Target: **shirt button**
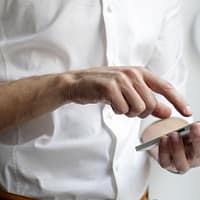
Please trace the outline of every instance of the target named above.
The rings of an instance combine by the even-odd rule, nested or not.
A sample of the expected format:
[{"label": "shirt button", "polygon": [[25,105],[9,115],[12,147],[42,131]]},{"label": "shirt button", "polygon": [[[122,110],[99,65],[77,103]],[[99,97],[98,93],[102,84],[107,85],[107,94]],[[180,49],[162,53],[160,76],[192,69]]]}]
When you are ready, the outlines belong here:
[{"label": "shirt button", "polygon": [[107,11],[108,13],[112,13],[112,8],[109,4],[109,6],[107,6]]},{"label": "shirt button", "polygon": [[119,169],[119,167],[117,163],[114,167],[115,171],[117,172]]}]

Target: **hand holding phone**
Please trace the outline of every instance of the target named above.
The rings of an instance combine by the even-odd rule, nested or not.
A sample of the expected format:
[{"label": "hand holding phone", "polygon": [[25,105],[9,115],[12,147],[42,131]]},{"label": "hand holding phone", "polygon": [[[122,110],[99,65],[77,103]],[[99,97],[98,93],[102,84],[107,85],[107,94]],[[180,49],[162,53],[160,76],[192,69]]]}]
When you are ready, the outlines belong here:
[{"label": "hand holding phone", "polygon": [[[154,139],[148,141],[135,147],[136,151],[144,151],[149,150],[154,147],[156,147],[159,143],[161,137],[164,137],[162,136],[158,137]],[[191,124],[190,124],[188,125],[187,125],[179,129],[172,131],[173,132],[177,132],[182,136],[184,136],[190,133],[190,128]],[[166,135],[166,136],[170,133],[168,133],[164,135]]]}]

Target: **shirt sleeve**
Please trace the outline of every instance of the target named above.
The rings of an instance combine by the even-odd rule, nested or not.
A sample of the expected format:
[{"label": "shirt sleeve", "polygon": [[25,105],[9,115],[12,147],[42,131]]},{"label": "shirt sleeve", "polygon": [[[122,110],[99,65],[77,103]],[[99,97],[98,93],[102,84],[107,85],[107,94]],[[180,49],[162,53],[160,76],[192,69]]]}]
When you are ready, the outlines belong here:
[{"label": "shirt sleeve", "polygon": [[[162,23],[159,36],[155,44],[154,51],[150,60],[147,68],[155,74],[164,79],[168,81],[176,88],[179,93],[185,97],[186,92],[185,89],[185,85],[187,80],[188,70],[186,66],[183,61],[183,39],[181,22],[180,13],[180,7],[181,9],[180,3],[177,2],[175,6],[174,4],[166,13]],[[192,118],[188,118],[184,117],[173,107],[171,103],[170,103],[163,97],[161,95],[155,94],[158,101],[161,101],[172,108],[172,116],[182,118],[190,122],[192,121]],[[150,116],[142,120],[140,130],[140,137],[143,132],[145,128],[155,121],[159,120],[157,117]]]}]

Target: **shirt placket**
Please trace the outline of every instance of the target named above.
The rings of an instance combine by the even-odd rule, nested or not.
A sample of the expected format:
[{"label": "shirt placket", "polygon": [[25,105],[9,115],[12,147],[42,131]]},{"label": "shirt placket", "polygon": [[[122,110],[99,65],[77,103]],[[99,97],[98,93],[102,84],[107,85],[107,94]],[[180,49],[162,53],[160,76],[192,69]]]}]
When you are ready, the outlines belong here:
[{"label": "shirt placket", "polygon": [[[102,0],[103,12],[104,23],[105,27],[106,41],[106,55],[107,63],[108,67],[112,66],[116,66],[116,53],[115,30],[114,11],[112,0]],[[114,125],[114,114],[111,107],[107,105],[103,108],[103,116],[104,122],[109,129],[110,131],[113,142],[112,143],[112,155],[111,155],[113,159],[112,165],[114,178],[115,188],[118,195],[118,190],[119,190],[117,181],[118,173],[118,169],[117,156],[116,154],[118,146],[118,139],[117,135],[116,135],[113,127]]]},{"label": "shirt placket", "polygon": [[115,54],[116,50],[115,45],[116,44],[115,39],[115,30],[114,15],[113,17],[114,12],[113,8],[113,4],[111,0],[102,0],[103,10],[103,15],[105,27],[106,41],[106,51],[107,65],[110,66],[115,66],[116,61],[115,63],[116,58]]}]

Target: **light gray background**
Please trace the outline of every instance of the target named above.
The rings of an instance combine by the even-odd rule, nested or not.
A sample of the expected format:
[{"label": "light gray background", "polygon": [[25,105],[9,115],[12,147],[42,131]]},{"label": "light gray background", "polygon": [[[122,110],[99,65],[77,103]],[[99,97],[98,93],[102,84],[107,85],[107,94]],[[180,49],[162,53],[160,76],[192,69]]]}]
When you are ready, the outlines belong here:
[{"label": "light gray background", "polygon": [[[200,169],[194,169],[185,175],[173,175],[163,170],[152,160],[152,172],[150,188],[149,187],[150,195],[150,200],[200,200]],[[190,104],[193,110],[195,120],[200,120],[200,105],[199,107],[200,101],[200,54],[198,55],[194,42],[193,37],[193,23],[195,16],[199,13],[200,15],[200,0],[183,0],[182,12],[183,18],[183,23],[185,42],[185,64],[189,66],[190,71],[189,78],[187,86],[187,100]]]}]

